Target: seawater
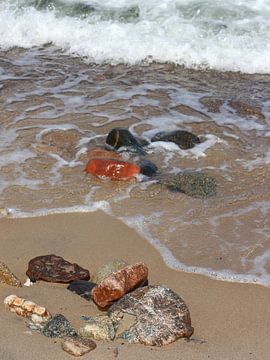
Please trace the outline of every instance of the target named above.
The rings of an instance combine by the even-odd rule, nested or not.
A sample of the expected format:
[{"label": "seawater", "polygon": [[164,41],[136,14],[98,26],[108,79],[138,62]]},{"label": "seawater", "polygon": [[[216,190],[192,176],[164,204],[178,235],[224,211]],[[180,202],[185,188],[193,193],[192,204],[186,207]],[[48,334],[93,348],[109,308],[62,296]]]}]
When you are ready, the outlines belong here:
[{"label": "seawater", "polygon": [[[168,266],[181,270],[200,273],[223,280],[254,282],[270,286],[270,177],[269,173],[270,153],[270,46],[270,5],[268,1],[158,1],[44,1],[0,1],[0,207],[14,217],[45,215],[51,213],[96,211],[100,209],[118,218],[137,231],[159,250]],[[148,140],[159,131],[182,129],[194,132],[203,141],[190,150],[182,150],[174,144],[160,142],[146,146],[147,158],[156,164],[163,175],[186,170],[206,172],[217,179],[218,187],[217,196],[206,199],[195,199],[179,193],[171,193],[152,179],[141,176],[134,182],[113,182],[88,176],[84,172],[88,150],[104,144],[107,133],[115,126],[127,127],[134,134]],[[138,156],[124,152],[124,158],[136,162],[141,160]]]}]

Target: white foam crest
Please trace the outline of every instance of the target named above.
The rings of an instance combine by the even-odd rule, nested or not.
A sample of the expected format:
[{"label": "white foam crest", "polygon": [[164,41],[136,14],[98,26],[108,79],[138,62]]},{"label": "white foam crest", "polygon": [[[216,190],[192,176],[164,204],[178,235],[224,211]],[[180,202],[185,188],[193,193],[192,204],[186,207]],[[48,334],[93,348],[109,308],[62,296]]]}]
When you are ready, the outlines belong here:
[{"label": "white foam crest", "polygon": [[28,149],[20,149],[19,152],[17,148],[16,150],[0,155],[0,168],[3,166],[10,164],[14,164],[17,165],[21,163],[22,163],[28,159],[36,157],[36,154]]},{"label": "white foam crest", "polygon": [[222,2],[218,0],[213,1],[209,7],[209,1],[151,0],[141,0],[133,1],[128,0],[112,3],[107,1],[99,2],[98,6],[111,8],[115,6],[120,12],[120,7],[137,6],[140,12],[139,17],[129,21],[121,21],[117,19],[111,19],[103,20],[95,15],[81,18],[56,14],[52,10],[39,11],[31,7],[16,9],[12,1],[0,1],[0,45],[4,50],[15,46],[30,47],[51,42],[71,54],[75,54],[94,62],[128,63],[134,64],[145,60],[163,62],[171,62],[189,67],[203,67],[221,70],[239,71],[247,73],[270,73],[270,64],[268,60],[270,56],[269,1],[250,0],[244,3],[240,1],[232,1]]}]

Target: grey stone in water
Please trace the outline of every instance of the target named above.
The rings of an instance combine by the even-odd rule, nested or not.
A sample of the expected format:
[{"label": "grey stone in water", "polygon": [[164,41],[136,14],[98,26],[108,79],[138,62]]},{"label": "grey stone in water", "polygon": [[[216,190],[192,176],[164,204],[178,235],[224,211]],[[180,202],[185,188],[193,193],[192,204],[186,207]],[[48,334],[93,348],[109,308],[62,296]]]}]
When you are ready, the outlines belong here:
[{"label": "grey stone in water", "polygon": [[118,149],[122,147],[126,147],[127,148],[131,151],[138,153],[145,156],[145,152],[142,147],[136,139],[129,131],[128,129],[122,128],[113,128],[109,133],[106,139],[106,144],[110,146],[111,148]]},{"label": "grey stone in water", "polygon": [[72,337],[77,335],[76,332],[71,326],[68,320],[61,314],[56,314],[51,320],[47,322],[43,330],[43,334],[48,337],[55,338]]},{"label": "grey stone in water", "polygon": [[152,177],[156,175],[158,170],[157,166],[155,164],[148,160],[145,160],[139,164],[141,170],[139,171],[144,175],[145,175],[149,177]]},{"label": "grey stone in water", "polygon": [[160,132],[155,135],[151,140],[152,142],[161,141],[173,142],[177,144],[181,149],[188,149],[192,148],[197,144],[201,142],[199,138],[195,135],[194,134],[187,131],[181,130],[175,130],[177,131],[167,132]]},{"label": "grey stone in water", "polygon": [[97,284],[99,284],[107,277],[114,272],[115,272],[124,268],[129,265],[128,263],[122,260],[113,260],[97,269],[96,273],[92,276],[92,281]]},{"label": "grey stone in water", "polygon": [[182,337],[190,337],[193,333],[193,329],[191,325],[191,320],[189,311],[187,306],[180,296],[168,288],[160,286],[150,286],[139,288],[121,298],[119,301],[112,305],[108,312],[116,331],[116,337],[124,339],[131,343],[140,343],[153,346],[154,345],[160,346],[168,344]]},{"label": "grey stone in water", "polygon": [[203,173],[193,172],[185,172],[174,175],[170,175],[160,179],[160,183],[166,186],[170,191],[177,192],[181,192],[193,197],[204,198],[216,195],[217,185],[215,178]]}]

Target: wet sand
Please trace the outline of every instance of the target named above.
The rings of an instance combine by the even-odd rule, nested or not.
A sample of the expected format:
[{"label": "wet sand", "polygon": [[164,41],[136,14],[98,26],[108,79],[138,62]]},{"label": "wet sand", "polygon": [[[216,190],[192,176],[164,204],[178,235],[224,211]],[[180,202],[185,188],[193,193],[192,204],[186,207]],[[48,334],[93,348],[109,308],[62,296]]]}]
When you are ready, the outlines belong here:
[{"label": "wet sand", "polygon": [[[150,284],[162,284],[169,287],[183,297],[190,309],[194,334],[189,342],[182,339],[170,345],[161,348],[127,344],[120,341],[110,342],[98,342],[97,349],[82,358],[87,359],[156,359],[180,360],[191,359],[220,359],[224,360],[245,359],[268,359],[270,347],[269,341],[270,309],[269,305],[270,289],[257,285],[232,283],[212,280],[204,276],[183,273],[168,268],[157,251],[134,231],[119,221],[97,210],[95,213],[50,215],[42,217],[14,219],[0,218],[0,229],[1,261],[5,262],[23,283],[28,262],[34,256],[54,253],[89,269],[92,274],[98,266],[118,257],[132,263],[145,260],[150,270],[149,278]],[[9,312],[4,308],[3,301],[6,296],[13,293],[36,302],[47,307],[52,314],[63,313],[76,329],[83,324],[80,315],[93,315],[98,313],[95,305],[66,290],[66,285],[39,282],[31,287],[14,288],[0,284],[0,316],[1,320],[0,335],[0,360],[28,360],[44,360],[65,359],[72,358],[61,350],[60,340],[49,339],[40,334],[32,332],[26,327],[26,320]]]}]

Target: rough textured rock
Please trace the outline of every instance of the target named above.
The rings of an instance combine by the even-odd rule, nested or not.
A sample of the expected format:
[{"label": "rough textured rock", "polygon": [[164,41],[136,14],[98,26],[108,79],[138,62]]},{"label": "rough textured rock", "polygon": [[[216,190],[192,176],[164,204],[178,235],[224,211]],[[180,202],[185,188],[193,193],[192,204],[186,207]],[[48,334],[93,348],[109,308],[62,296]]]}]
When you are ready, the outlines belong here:
[{"label": "rough textured rock", "polygon": [[91,318],[87,321],[87,324],[78,331],[80,336],[90,338],[97,340],[113,340],[115,336],[115,332],[113,324],[110,318],[106,315],[99,316]]},{"label": "rough textured rock", "polygon": [[13,312],[20,316],[28,318],[35,324],[39,324],[44,323],[51,319],[51,315],[48,310],[44,307],[38,305],[31,301],[26,300],[15,295],[10,295],[4,299],[4,303],[6,307],[7,308],[12,312]]},{"label": "rough textured rock", "polygon": [[181,192],[194,197],[203,198],[212,196],[216,195],[217,184],[214,178],[206,174],[195,172],[184,172],[186,173],[181,173],[174,175],[170,175],[166,177],[160,179],[160,183],[164,185],[171,191],[177,192]]},{"label": "rough textured rock", "polygon": [[62,341],[61,345],[62,349],[71,355],[79,357],[95,349],[96,347],[96,343],[90,339],[82,338],[78,337],[74,337],[72,338],[67,338]]},{"label": "rough textured rock", "polygon": [[128,263],[122,260],[121,260],[115,259],[117,260],[110,261],[110,262],[105,264],[99,268],[97,270],[93,275],[92,277],[92,281],[97,284],[99,284],[107,277],[114,272],[115,272],[129,265]]},{"label": "rough textured rock", "polygon": [[85,299],[88,300],[92,299],[91,298],[91,293],[92,289],[96,286],[96,283],[83,280],[76,280],[69,284],[70,285],[66,288],[69,290],[79,295]]},{"label": "rough textured rock", "polygon": [[145,155],[145,152],[142,147],[136,139],[130,132],[128,129],[122,128],[115,128],[111,130],[106,139],[106,144],[115,149],[118,149],[122,147],[125,147],[134,152],[136,152],[142,155]]},{"label": "rough textured rock", "polygon": [[104,159],[96,158],[92,159],[87,163],[85,171],[93,175],[97,176],[110,178],[112,180],[128,180],[132,178],[140,172],[140,167],[132,163],[114,159]]},{"label": "rough textured rock", "polygon": [[103,308],[107,306],[112,302],[120,298],[125,294],[137,287],[147,279],[148,273],[148,269],[145,263],[137,263],[136,264],[128,266],[118,271],[113,273],[106,278],[98,285],[92,290],[91,294],[92,298],[98,306]]},{"label": "rough textured rock", "polygon": [[158,170],[157,166],[155,164],[148,160],[145,160],[139,164],[140,166],[141,171],[140,172],[145,175],[149,177],[152,177],[156,175]]},{"label": "rough textured rock", "polygon": [[20,281],[17,278],[3,262],[0,262],[0,283],[9,285],[11,286],[20,287],[22,286]]},{"label": "rough textured rock", "polygon": [[181,149],[188,149],[193,148],[196,144],[200,143],[200,139],[195,135],[187,131],[181,130],[175,130],[177,131],[167,132],[161,132],[156,134],[151,140],[152,142],[159,141],[164,141],[173,142],[177,144]]},{"label": "rough textured rock", "polygon": [[88,270],[84,269],[75,263],[73,264],[63,259],[62,257],[54,255],[45,255],[43,256],[39,256],[30,260],[26,274],[30,279],[30,280],[34,282],[38,280],[44,280],[49,282],[53,282],[68,283],[78,279],[85,280],[90,280],[90,275]]},{"label": "rough textured rock", "polygon": [[57,314],[46,324],[43,330],[43,334],[48,337],[55,338],[72,337],[77,335],[76,332],[71,326],[68,320],[61,314]]},{"label": "rough textured rock", "polygon": [[128,294],[110,307],[108,314],[114,325],[116,332],[116,337],[124,339],[131,343],[141,343],[147,345],[155,345],[160,346],[168,344],[182,337],[190,337],[193,332],[189,310],[187,306],[178,294],[167,288],[160,286],[150,286],[148,287],[139,288]]}]

